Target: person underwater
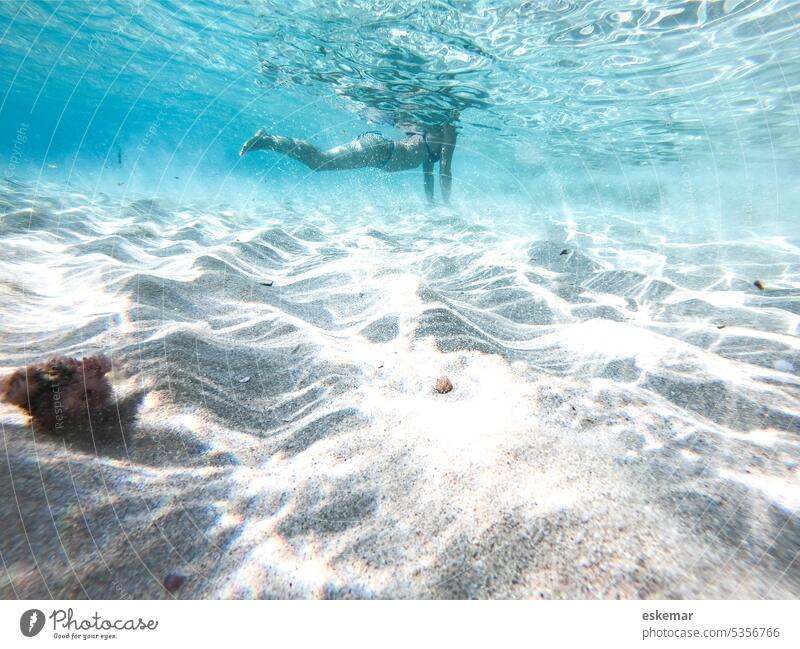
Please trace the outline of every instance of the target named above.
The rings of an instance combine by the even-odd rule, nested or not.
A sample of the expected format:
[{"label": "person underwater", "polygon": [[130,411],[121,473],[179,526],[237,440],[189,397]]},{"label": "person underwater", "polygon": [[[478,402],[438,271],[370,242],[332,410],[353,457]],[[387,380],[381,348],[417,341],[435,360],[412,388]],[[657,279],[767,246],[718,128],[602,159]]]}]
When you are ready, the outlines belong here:
[{"label": "person underwater", "polygon": [[[425,126],[408,131],[405,138],[393,141],[375,130],[364,133],[351,142],[323,150],[305,140],[270,134],[261,129],[245,142],[240,151],[240,157],[252,151],[265,150],[274,151],[298,160],[314,171],[347,170],[372,167],[391,172],[410,170],[422,165],[425,194],[429,202],[434,201],[434,165],[439,162],[439,183],[443,201],[449,202],[452,183],[452,162],[457,136],[455,127],[451,122],[437,126]],[[456,120],[459,114],[453,113]]]}]

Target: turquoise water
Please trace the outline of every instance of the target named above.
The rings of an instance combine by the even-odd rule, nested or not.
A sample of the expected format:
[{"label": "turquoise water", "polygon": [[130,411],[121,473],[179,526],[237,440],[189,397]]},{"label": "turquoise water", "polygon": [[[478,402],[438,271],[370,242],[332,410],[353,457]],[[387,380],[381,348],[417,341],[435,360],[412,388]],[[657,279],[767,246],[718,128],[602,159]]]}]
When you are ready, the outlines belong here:
[{"label": "turquoise water", "polygon": [[[166,575],[186,575],[179,597],[243,597],[796,598],[800,592],[800,200],[797,160],[800,152],[800,1],[710,0],[601,2],[161,1],[50,2],[11,0],[0,5],[0,376],[53,355],[109,355],[116,402],[60,438],[35,429],[18,409],[0,403],[0,495],[0,551],[0,597],[163,597]],[[375,169],[317,173],[272,152],[238,153],[257,128],[331,147],[373,130],[399,139],[403,123],[436,124],[458,112],[451,205],[425,203],[421,169],[390,173]],[[442,374],[452,379],[453,391],[440,395],[433,387]]]},{"label": "turquoise water", "polygon": [[[748,1],[614,2],[277,2],[219,3],[203,2],[6,2],[2,8],[2,153],[10,162],[6,177],[61,178],[89,172],[98,186],[143,177],[169,192],[189,176],[207,189],[217,189],[231,177],[249,179],[260,172],[276,182],[308,182],[303,167],[271,157],[238,163],[238,147],[258,126],[332,146],[376,126],[390,136],[397,121],[438,122],[453,109],[461,110],[458,174],[460,195],[515,196],[541,202],[618,200],[623,208],[669,200],[670,210],[687,197],[710,202],[714,217],[759,219],[782,216],[781,197],[791,198],[800,127],[795,101],[800,85],[797,3]],[[312,187],[367,182],[364,172],[341,178],[314,179]],[[407,177],[383,181],[393,188],[411,180]]]}]

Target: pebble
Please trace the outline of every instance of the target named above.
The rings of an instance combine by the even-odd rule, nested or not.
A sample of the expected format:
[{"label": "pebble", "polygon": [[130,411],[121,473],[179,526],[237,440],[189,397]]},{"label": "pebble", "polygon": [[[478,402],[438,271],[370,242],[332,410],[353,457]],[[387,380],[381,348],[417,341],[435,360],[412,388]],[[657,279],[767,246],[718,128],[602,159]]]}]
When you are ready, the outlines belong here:
[{"label": "pebble", "polygon": [[435,386],[436,391],[441,394],[445,394],[451,392],[453,388],[453,385],[449,378],[445,376],[442,376],[437,379]]},{"label": "pebble", "polygon": [[187,578],[183,575],[177,574],[172,573],[167,575],[164,579],[163,585],[165,589],[171,594],[175,593],[185,583]]}]

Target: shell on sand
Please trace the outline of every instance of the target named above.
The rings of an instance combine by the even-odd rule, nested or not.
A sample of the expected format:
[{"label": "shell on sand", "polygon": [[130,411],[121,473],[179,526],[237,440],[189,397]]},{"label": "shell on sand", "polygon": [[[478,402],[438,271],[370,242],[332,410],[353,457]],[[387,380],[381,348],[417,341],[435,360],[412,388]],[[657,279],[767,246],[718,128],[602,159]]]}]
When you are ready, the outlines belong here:
[{"label": "shell on sand", "polygon": [[453,388],[453,385],[449,378],[445,376],[442,376],[437,379],[435,386],[436,391],[441,394],[445,394],[451,392]]}]

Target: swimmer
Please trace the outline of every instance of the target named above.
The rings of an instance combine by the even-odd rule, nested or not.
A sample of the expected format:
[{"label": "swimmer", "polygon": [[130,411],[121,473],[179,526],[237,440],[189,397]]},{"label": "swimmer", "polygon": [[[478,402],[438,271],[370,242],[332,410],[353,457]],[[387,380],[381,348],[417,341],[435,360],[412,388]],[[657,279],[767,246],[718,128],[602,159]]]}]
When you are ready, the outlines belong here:
[{"label": "swimmer", "polygon": [[452,180],[451,167],[456,141],[456,129],[451,123],[434,127],[426,127],[420,131],[407,132],[407,137],[401,140],[392,140],[375,131],[366,132],[350,143],[323,150],[304,140],[269,134],[261,129],[242,146],[240,156],[255,150],[271,150],[291,157],[301,162],[314,171],[343,170],[372,167],[388,171],[402,171],[412,169],[422,165],[425,193],[429,203],[434,201],[434,164],[439,162],[439,177],[441,194],[445,203],[449,202]]}]

